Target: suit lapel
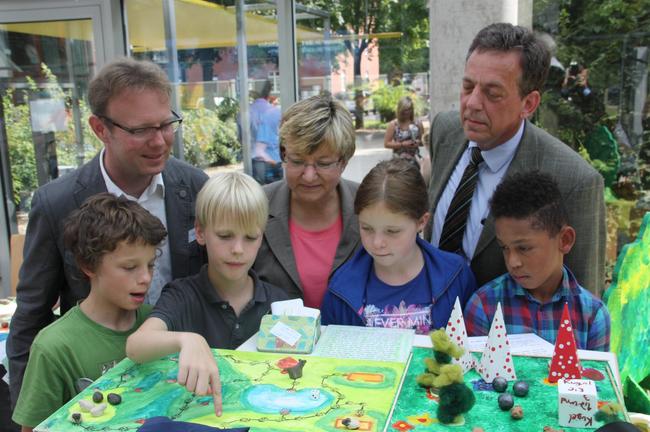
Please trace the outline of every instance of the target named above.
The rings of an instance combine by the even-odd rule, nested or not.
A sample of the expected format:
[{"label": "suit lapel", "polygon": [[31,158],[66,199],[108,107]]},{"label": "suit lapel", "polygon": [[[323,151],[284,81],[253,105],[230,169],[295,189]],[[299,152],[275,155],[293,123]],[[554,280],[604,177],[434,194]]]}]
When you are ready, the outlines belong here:
[{"label": "suit lapel", "polygon": [[453,139],[448,140],[443,144],[438,152],[435,163],[432,167],[433,173],[440,173],[435,175],[438,181],[432,183],[431,195],[434,211],[447,183],[453,172],[458,162],[467,146],[467,141],[461,129],[461,136],[457,136]]},{"label": "suit lapel", "polygon": [[341,179],[339,185],[340,203],[342,211],[342,222],[343,226],[341,236],[334,260],[333,264],[332,273],[352,255],[358,247],[360,239],[359,234],[359,224],[353,208],[354,198],[355,193],[351,189],[346,180]]},{"label": "suit lapel", "polygon": [[425,238],[430,242],[432,231],[432,225],[437,205],[446,185],[458,162],[467,146],[467,140],[464,135],[464,131],[461,127],[458,131],[455,131],[437,147],[432,155],[431,179],[429,189],[429,203],[431,210],[431,216],[425,229]]},{"label": "suit lapel", "polygon": [[270,248],[284,270],[290,277],[297,287],[301,286],[291,242],[288,224],[289,224],[289,208],[290,190],[284,181],[270,203],[268,227],[265,231],[265,235]]},{"label": "suit lapel", "polygon": [[88,163],[79,168],[79,172],[73,193],[73,198],[75,202],[75,208],[80,207],[86,199],[93,195],[103,192],[107,192],[106,185],[100,169],[99,160],[100,154],[97,155]]},{"label": "suit lapel", "polygon": [[171,160],[166,163],[165,168],[162,173],[165,187],[165,211],[167,222],[169,247],[171,255],[172,275],[184,275],[188,273],[190,267],[189,258],[190,260],[189,246],[190,242],[188,230],[193,226],[194,212],[190,187],[183,180],[178,174]]}]

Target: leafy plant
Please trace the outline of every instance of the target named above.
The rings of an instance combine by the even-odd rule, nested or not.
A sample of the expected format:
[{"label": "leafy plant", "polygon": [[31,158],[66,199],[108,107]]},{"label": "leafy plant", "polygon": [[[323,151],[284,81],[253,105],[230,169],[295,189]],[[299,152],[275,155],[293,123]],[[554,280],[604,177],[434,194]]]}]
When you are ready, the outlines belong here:
[{"label": "leafy plant", "polygon": [[396,114],[397,105],[400,99],[405,96],[410,96],[413,100],[415,111],[415,117],[419,116],[424,107],[424,101],[416,94],[410,90],[407,86],[401,85],[395,86],[382,83],[373,91],[371,98],[373,102],[374,107],[379,113],[382,122],[388,122],[395,118]]},{"label": "leafy plant", "polygon": [[17,205],[32,191],[37,187],[36,170],[29,112],[27,91],[22,91],[22,103],[15,103],[13,99],[18,97],[14,89],[10,88],[4,94],[2,99],[5,121],[10,127],[6,127],[9,151],[10,167],[13,186],[13,201]]},{"label": "leafy plant", "polygon": [[[237,134],[237,124],[233,117],[221,112],[204,108],[190,109],[183,112],[184,121],[183,126],[184,154],[187,162],[196,166],[203,167],[214,165],[222,165],[234,162],[241,149]],[[225,108],[230,111],[230,104]],[[220,116],[224,118],[222,121]]]},{"label": "leafy plant", "polygon": [[[13,199],[16,205],[24,202],[39,185],[37,178],[35,154],[32,129],[31,125],[30,100],[36,100],[45,98],[64,101],[66,111],[69,115],[72,111],[72,102],[71,91],[65,90],[59,85],[58,80],[46,64],[42,63],[41,68],[42,74],[45,78],[45,82],[37,83],[32,77],[26,76],[27,88],[19,90],[9,88],[2,97],[6,125],[10,125],[7,130],[10,165],[13,189]],[[80,147],[77,142],[75,127],[75,121],[68,119],[66,131],[59,131],[54,134],[56,145],[57,161],[59,165],[77,166],[78,160],[89,160],[103,145],[88,127],[82,127],[83,145],[80,152]],[[82,126],[91,113],[85,101],[78,100]]]}]

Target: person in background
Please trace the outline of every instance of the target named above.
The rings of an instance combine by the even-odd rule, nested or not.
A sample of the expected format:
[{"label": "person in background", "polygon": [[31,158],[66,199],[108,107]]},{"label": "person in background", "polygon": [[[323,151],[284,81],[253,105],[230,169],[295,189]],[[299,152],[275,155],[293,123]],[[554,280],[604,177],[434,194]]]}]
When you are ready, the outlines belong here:
[{"label": "person in background", "polygon": [[490,210],[495,220],[496,237],[501,248],[508,272],[483,286],[471,298],[465,307],[464,316],[469,336],[483,336],[488,334],[498,303],[501,304],[508,334],[534,333],[551,343],[555,343],[565,303],[567,304],[578,349],[609,351],[610,319],[606,306],[590,292],[582,288],[568,267],[563,264],[565,256],[575,244],[576,231],[568,224],[568,217],[558,185],[549,175],[538,172],[516,173],[502,182],[497,188],[491,200]]},{"label": "person in background", "polygon": [[77,381],[81,378],[95,380],[125,357],[126,338],[144,322],[152,307],[143,303],[152,278],[159,245],[167,234],[161,221],[135,202],[105,192],[89,198],[81,207],[70,214],[64,225],[64,242],[85,278],[89,281],[90,289],[88,296],[59,319],[39,332],[33,343],[21,391],[12,419],[22,426],[22,432],[30,431],[78,393]]},{"label": "person in background", "polygon": [[394,156],[404,158],[410,161],[419,167],[420,155],[419,148],[422,144],[422,137],[424,132],[424,128],[421,121],[415,121],[415,106],[410,96],[404,96],[398,102],[396,114],[396,119],[389,122],[384,139],[384,144],[385,148],[392,149]]},{"label": "person in background", "polygon": [[273,106],[262,115],[258,126],[256,139],[253,150],[253,159],[252,163],[253,177],[262,185],[274,182],[283,179],[283,173],[282,163],[280,155],[279,128],[281,117],[281,109],[277,106]]},{"label": "person in background", "polygon": [[353,209],[353,203],[358,184],[341,178],[342,173],[355,150],[355,132],[351,115],[344,105],[327,95],[319,95],[297,102],[284,113],[280,129],[280,134],[285,172],[284,180],[265,186],[264,190],[269,199],[269,219],[254,268],[262,279],[285,290],[291,298],[303,297],[306,306],[319,308],[328,283],[331,274],[354,253],[359,244],[358,224]]},{"label": "person in background", "polygon": [[207,182],[198,195],[196,210],[196,240],[207,248],[208,262],[197,275],[175,280],[165,287],[159,300],[147,321],[127,340],[127,353],[129,358],[137,362],[144,362],[180,351],[178,382],[190,391],[200,395],[212,394],[216,416],[221,414],[221,387],[218,368],[211,348],[235,349],[258,331],[262,317],[270,311],[271,302],[288,299],[286,293],[278,288],[260,280],[251,267],[258,253],[268,214],[268,201],[260,186],[250,176],[239,172],[218,173]]},{"label": "person in background", "polygon": [[54,321],[53,308],[59,298],[61,315],[65,313],[89,294],[89,282],[79,276],[79,270],[63,242],[63,220],[89,197],[103,191],[136,201],[158,218],[168,230],[168,238],[160,247],[161,254],[156,262],[152,281],[145,302],[152,304],[158,299],[163,285],[173,279],[197,273],[204,261],[204,253],[194,239],[194,199],[207,177],[204,172],[170,156],[175,132],[181,126],[182,118],[171,109],[171,85],[164,71],[154,63],[123,58],[105,65],[89,83],[88,98],[92,114],[88,119],[91,129],[105,145],[98,155],[72,173],[44,185],[34,192],[24,246],[24,258],[17,287],[17,308],[11,322],[7,345],[12,403],[17,400],[32,341],[38,331]]},{"label": "person in background", "polygon": [[269,101],[272,88],[272,84],[270,80],[263,81],[262,87],[258,93],[256,99],[251,104],[249,108],[249,116],[251,136],[251,142],[256,143],[258,131],[262,117],[266,112],[275,106]]},{"label": "person in background", "polygon": [[475,279],[465,260],[455,254],[438,250],[419,236],[429,217],[425,183],[417,168],[408,161],[397,158],[380,162],[364,178],[356,194],[354,209],[358,217],[362,247],[351,259],[338,269],[332,277],[321,307],[323,324],[356,325],[360,326],[415,329],[419,335],[446,326],[457,296],[462,307],[476,289]]}]

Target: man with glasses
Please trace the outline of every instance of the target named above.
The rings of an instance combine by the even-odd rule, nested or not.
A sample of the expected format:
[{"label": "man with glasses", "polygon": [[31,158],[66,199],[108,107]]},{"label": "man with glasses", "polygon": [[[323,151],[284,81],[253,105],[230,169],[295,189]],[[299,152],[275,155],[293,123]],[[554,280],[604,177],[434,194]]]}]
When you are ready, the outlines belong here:
[{"label": "man with glasses", "polygon": [[7,347],[10,370],[10,383],[13,403],[17,400],[31,344],[38,331],[53,321],[53,308],[59,298],[61,315],[89,293],[89,283],[81,274],[70,252],[63,249],[62,224],[67,215],[92,195],[106,191],[135,201],[161,220],[168,230],[168,238],[160,246],[146,302],[153,304],[157,300],[164,285],[173,279],[197,273],[204,261],[204,255],[193,237],[195,198],[208,176],[203,172],[170,156],[175,133],[182,123],[182,118],[171,110],[171,85],[165,73],[156,64],[121,58],[103,67],[89,85],[88,98],[92,113],[88,123],[105,146],[98,155],[72,173],[42,186],[34,193],[25,242],[24,257],[17,288],[17,310],[12,319]]}]

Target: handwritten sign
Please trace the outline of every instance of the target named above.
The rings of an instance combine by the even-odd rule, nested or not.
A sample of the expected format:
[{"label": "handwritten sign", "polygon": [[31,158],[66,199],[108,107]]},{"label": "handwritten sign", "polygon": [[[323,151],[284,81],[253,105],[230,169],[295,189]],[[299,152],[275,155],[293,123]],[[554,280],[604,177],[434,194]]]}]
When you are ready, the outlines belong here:
[{"label": "handwritten sign", "polygon": [[301,334],[287,325],[279,321],[270,329],[270,333],[275,336],[281,340],[285,343],[293,347],[297,343],[301,336]]},{"label": "handwritten sign", "polygon": [[558,384],[559,422],[560,426],[571,427],[596,428],[596,423],[594,417],[598,409],[597,404],[598,399],[596,387],[594,382],[590,380],[574,379],[567,380],[559,379]]}]

